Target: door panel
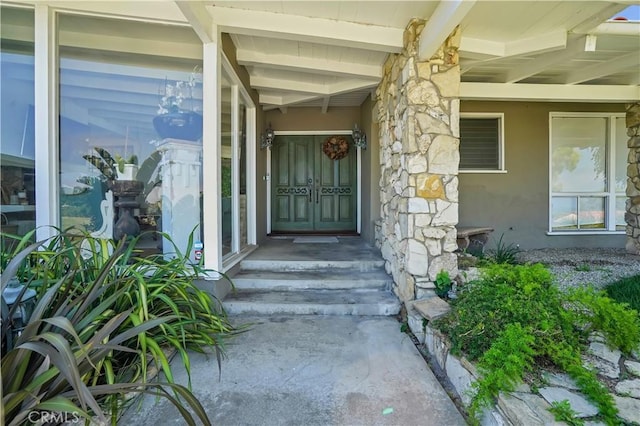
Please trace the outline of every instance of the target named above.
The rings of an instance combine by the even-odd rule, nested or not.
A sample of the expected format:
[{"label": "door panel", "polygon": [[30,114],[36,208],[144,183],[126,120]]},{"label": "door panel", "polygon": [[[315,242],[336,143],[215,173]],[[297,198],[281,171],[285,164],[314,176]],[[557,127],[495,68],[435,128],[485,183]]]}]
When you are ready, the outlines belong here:
[{"label": "door panel", "polygon": [[313,209],[309,199],[311,195],[309,180],[313,181],[313,150],[309,149],[308,136],[276,136],[272,148],[272,231],[305,231],[313,228]]},{"label": "door panel", "polygon": [[272,147],[272,230],[276,232],[299,231],[356,231],[356,150],[350,137],[346,136],[351,145],[349,154],[343,159],[336,161],[330,159],[322,152],[322,145],[328,136],[277,136]]},{"label": "door panel", "polygon": [[323,202],[316,203],[315,213],[318,219],[314,223],[314,230],[331,231],[356,231],[356,181],[357,177],[356,168],[356,160],[357,154],[356,149],[350,136],[345,135],[351,145],[348,155],[340,160],[332,160],[323,153],[322,148],[324,142],[328,136],[316,136],[314,143],[315,147],[316,183],[315,189]]}]

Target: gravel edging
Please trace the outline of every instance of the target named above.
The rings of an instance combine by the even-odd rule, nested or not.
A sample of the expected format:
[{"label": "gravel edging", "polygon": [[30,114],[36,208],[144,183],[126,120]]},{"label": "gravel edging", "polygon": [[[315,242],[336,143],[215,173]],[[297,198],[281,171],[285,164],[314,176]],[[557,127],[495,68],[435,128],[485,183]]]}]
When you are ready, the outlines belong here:
[{"label": "gravel edging", "polygon": [[571,287],[592,286],[597,289],[602,289],[608,284],[623,278],[640,274],[640,256],[631,254],[620,248],[599,248],[595,249],[575,248],[568,248],[564,249],[540,249],[523,251],[518,254],[518,261],[522,263],[541,263],[547,266],[553,275],[559,288],[564,290]]}]

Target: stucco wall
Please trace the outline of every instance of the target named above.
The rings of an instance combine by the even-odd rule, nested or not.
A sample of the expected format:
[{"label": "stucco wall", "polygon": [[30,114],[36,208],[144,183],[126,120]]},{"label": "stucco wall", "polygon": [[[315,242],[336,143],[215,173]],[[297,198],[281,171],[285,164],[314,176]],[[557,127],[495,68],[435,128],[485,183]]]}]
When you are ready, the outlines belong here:
[{"label": "stucco wall", "polygon": [[380,217],[380,188],[379,184],[380,178],[379,153],[378,124],[373,122],[373,103],[370,95],[361,106],[361,118],[359,122],[362,130],[366,133],[368,146],[366,150],[362,150],[362,202],[361,225],[361,236],[368,242],[373,245],[375,242],[375,221]]},{"label": "stucco wall", "polygon": [[[460,112],[503,112],[504,116],[506,174],[459,173],[459,226],[487,225],[496,228],[493,237],[497,240],[503,233],[505,242],[517,244],[524,249],[551,247],[625,247],[625,235],[604,235],[548,236],[549,186],[549,112],[624,112],[624,104],[597,104],[463,101],[460,106]],[[493,247],[493,241],[488,244]]]},{"label": "stucco wall", "polygon": [[326,113],[322,113],[320,107],[289,107],[284,114],[279,110],[273,110],[265,112],[264,117],[265,128],[270,122],[274,131],[303,131],[326,130],[351,130],[354,124],[360,120],[360,107],[343,107],[329,108]]}]

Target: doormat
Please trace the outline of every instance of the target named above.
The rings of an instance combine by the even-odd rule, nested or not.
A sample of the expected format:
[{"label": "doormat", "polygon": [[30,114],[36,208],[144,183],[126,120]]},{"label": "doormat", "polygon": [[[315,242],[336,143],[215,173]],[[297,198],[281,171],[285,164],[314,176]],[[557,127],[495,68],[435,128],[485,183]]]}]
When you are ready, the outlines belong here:
[{"label": "doormat", "polygon": [[293,241],[293,243],[339,243],[337,237],[333,236],[302,236],[296,237]]}]

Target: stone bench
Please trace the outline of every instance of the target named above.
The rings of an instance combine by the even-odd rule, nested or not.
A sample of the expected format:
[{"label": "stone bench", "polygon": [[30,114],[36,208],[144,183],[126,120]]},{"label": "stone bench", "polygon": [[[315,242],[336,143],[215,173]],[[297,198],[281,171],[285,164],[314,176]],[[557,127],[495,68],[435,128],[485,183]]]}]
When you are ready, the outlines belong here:
[{"label": "stone bench", "polygon": [[456,227],[457,233],[457,241],[458,249],[475,255],[482,254],[484,251],[484,247],[488,241],[490,235],[495,229],[488,227]]}]

